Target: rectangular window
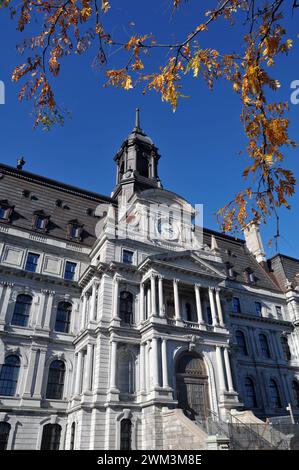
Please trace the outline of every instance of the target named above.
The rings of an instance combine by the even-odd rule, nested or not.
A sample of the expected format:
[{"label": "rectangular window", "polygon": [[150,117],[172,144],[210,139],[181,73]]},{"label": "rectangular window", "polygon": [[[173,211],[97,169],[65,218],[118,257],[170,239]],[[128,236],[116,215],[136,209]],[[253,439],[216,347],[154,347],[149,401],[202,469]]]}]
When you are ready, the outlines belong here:
[{"label": "rectangular window", "polygon": [[238,297],[233,297],[233,313],[241,313],[240,301]]},{"label": "rectangular window", "polygon": [[283,319],[282,311],[282,307],[280,306],[276,306],[275,309],[276,307],[276,311],[277,319]]},{"label": "rectangular window", "polygon": [[123,250],[123,263],[129,264],[133,264],[133,258],[134,252],[127,250]]},{"label": "rectangular window", "polygon": [[36,228],[40,229],[44,229],[45,228],[45,224],[46,220],[45,218],[41,216],[37,216],[36,219],[36,220],[35,224]]},{"label": "rectangular window", "polygon": [[8,210],[6,208],[0,207],[0,219],[5,220],[7,219]]},{"label": "rectangular window", "polygon": [[76,226],[74,226],[74,225],[70,227],[70,236],[73,238],[79,238],[80,232],[80,228]]},{"label": "rectangular window", "polygon": [[262,316],[262,306],[260,302],[255,302],[255,311],[257,316]]},{"label": "rectangular window", "polygon": [[67,261],[65,267],[64,279],[69,280],[74,280],[76,268],[76,263],[74,263]]},{"label": "rectangular window", "polygon": [[32,272],[36,272],[39,258],[39,256],[40,255],[29,252],[27,258],[25,269],[27,271]]}]

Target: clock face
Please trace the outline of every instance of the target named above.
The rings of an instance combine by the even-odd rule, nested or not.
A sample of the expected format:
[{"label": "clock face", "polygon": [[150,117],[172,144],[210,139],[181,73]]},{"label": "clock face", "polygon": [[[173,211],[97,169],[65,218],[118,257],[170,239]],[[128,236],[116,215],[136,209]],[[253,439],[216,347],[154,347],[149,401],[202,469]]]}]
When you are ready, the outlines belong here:
[{"label": "clock face", "polygon": [[167,240],[171,241],[172,240],[176,240],[178,237],[179,231],[177,225],[172,221],[171,223],[168,219],[164,218],[159,218],[157,221],[156,225],[156,229],[161,238]]}]

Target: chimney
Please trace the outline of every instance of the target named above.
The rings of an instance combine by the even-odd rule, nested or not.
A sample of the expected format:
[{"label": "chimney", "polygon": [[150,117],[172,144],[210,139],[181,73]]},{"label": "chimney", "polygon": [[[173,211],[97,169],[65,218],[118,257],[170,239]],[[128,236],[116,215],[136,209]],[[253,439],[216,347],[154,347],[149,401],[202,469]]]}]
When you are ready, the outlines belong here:
[{"label": "chimney", "polygon": [[266,261],[265,251],[264,250],[262,241],[258,224],[253,222],[252,222],[248,224],[244,230],[244,234],[247,248],[253,254],[257,261],[257,262],[261,263]]}]

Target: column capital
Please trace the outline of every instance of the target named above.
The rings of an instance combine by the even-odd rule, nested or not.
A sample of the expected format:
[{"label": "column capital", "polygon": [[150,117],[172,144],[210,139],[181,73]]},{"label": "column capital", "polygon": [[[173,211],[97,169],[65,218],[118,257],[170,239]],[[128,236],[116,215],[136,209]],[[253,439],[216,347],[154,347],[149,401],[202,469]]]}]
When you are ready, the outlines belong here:
[{"label": "column capital", "polygon": [[5,287],[14,287],[15,283],[12,282],[2,281],[1,280],[0,285],[1,285]]},{"label": "column capital", "polygon": [[158,276],[159,281],[160,281],[164,280],[164,276],[160,274]]},{"label": "column capital", "polygon": [[177,284],[181,281],[177,278],[173,278],[173,283],[175,284]]},{"label": "column capital", "polygon": [[202,287],[202,285],[198,283],[195,283],[194,286],[196,289],[201,289]]}]

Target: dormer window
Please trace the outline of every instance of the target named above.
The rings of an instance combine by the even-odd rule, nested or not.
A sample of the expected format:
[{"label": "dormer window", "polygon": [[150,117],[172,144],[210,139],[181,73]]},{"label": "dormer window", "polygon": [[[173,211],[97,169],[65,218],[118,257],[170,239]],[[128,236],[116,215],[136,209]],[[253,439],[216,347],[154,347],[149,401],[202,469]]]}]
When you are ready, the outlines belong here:
[{"label": "dormer window", "polygon": [[11,215],[13,210],[13,206],[10,205],[7,200],[2,200],[4,201],[0,201],[0,222],[8,223],[10,220]]},{"label": "dormer window", "polygon": [[80,241],[81,239],[82,229],[83,225],[81,224],[76,220],[70,220],[67,226],[67,236],[68,238],[76,241]]},{"label": "dormer window", "polygon": [[33,222],[33,227],[38,230],[42,231],[46,231],[49,221],[49,216],[47,216],[43,211],[39,211],[34,213]]},{"label": "dormer window", "polygon": [[247,268],[246,270],[245,268],[244,274],[245,280],[246,282],[251,284],[255,284],[256,280],[254,273],[251,269],[252,268]]},{"label": "dormer window", "polygon": [[226,272],[228,277],[233,278],[235,277],[235,273],[233,267],[233,265],[231,263],[227,262],[226,265]]}]

